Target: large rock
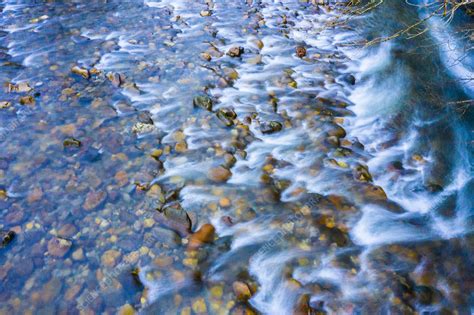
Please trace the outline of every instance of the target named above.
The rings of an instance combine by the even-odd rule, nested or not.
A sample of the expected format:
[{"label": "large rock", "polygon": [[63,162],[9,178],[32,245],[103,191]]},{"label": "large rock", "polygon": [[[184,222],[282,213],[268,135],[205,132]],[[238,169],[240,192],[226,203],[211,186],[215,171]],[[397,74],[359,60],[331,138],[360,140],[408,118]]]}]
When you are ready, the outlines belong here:
[{"label": "large rock", "polygon": [[200,229],[193,234],[191,236],[189,240],[188,247],[188,249],[196,249],[200,247],[205,244],[210,243],[214,240],[215,230],[214,226],[210,224],[204,224]]},{"label": "large rock", "polygon": [[166,227],[178,233],[182,237],[189,235],[191,231],[192,222],[188,214],[181,206],[178,202],[172,204],[165,207],[162,211],[157,213],[154,217],[156,221],[157,221]]}]

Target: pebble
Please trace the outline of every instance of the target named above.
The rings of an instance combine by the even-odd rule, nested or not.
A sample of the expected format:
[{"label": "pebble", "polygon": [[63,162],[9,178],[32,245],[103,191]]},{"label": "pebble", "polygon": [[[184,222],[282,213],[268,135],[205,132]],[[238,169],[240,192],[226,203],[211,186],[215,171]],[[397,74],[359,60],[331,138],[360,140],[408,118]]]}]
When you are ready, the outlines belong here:
[{"label": "pebble", "polygon": [[218,285],[217,286],[213,286],[210,290],[212,297],[219,299],[223,296],[223,287]]},{"label": "pebble", "polygon": [[176,143],[175,147],[175,151],[179,153],[183,153],[187,151],[187,143],[185,141],[181,141],[181,142]]},{"label": "pebble", "polygon": [[236,297],[239,301],[246,301],[251,298],[252,294],[252,293],[249,287],[246,283],[239,281],[235,281],[232,286],[234,293]]},{"label": "pebble", "polygon": [[188,244],[188,249],[196,249],[203,245],[203,244],[210,243],[214,240],[215,230],[214,226],[210,224],[204,224],[198,231],[191,235]]},{"label": "pebble", "polygon": [[96,191],[92,191],[87,194],[86,199],[83,205],[83,208],[87,211],[91,211],[99,207],[105,201],[107,197],[107,193],[103,191],[99,191],[95,192]]},{"label": "pebble", "polygon": [[306,48],[302,46],[297,46],[296,49],[296,55],[300,58],[302,58],[306,56]]},{"label": "pebble", "polygon": [[228,180],[231,176],[232,175],[231,171],[222,166],[217,166],[219,167],[211,168],[209,171],[207,176],[211,181],[218,182],[224,182]]},{"label": "pebble", "polygon": [[5,109],[10,107],[11,106],[11,102],[5,101],[0,101],[0,109]]},{"label": "pebble", "polygon": [[33,96],[24,96],[20,98],[20,104],[23,105],[31,105],[35,104],[35,100]]},{"label": "pebble", "polygon": [[70,147],[75,147],[77,148],[81,146],[82,145],[81,141],[78,140],[74,138],[70,137],[71,138],[67,138],[63,141],[63,145],[65,148]]},{"label": "pebble", "polygon": [[311,309],[309,304],[310,302],[310,298],[309,294],[302,294],[297,300],[294,307],[293,315],[303,315],[312,314]]},{"label": "pebble", "polygon": [[102,256],[101,259],[101,263],[106,266],[109,267],[113,267],[117,264],[118,260],[121,256],[121,253],[118,251],[114,249],[109,249],[111,250],[107,250]]},{"label": "pebble", "polygon": [[12,87],[13,91],[20,93],[28,93],[32,91],[33,90],[27,82],[21,82],[16,85]]},{"label": "pebble", "polygon": [[263,49],[264,45],[263,41],[259,39],[254,40],[253,42],[260,50]]},{"label": "pebble", "polygon": [[212,111],[213,103],[211,99],[207,96],[197,96],[193,99],[193,103],[194,107],[199,107],[209,111]]},{"label": "pebble", "polygon": [[205,52],[203,53],[200,54],[200,55],[203,60],[210,61],[212,60],[212,56],[209,53]]},{"label": "pebble", "polygon": [[8,194],[7,194],[6,190],[0,188],[0,200],[2,200],[3,198],[3,200],[8,198]]},{"label": "pebble", "polygon": [[70,223],[63,225],[57,232],[57,236],[64,238],[70,238],[74,236],[78,231],[75,225],[74,225]]},{"label": "pebble", "polygon": [[71,68],[71,71],[75,74],[79,75],[86,79],[89,79],[90,77],[90,73],[87,69],[76,66],[75,66]]},{"label": "pebble", "polygon": [[147,228],[151,228],[155,223],[155,221],[151,218],[147,218],[149,219],[145,219],[144,222],[144,227]]},{"label": "pebble", "polygon": [[207,312],[207,309],[206,304],[203,298],[199,298],[194,301],[192,305],[192,309],[195,313],[199,314],[203,314]]},{"label": "pebble", "polygon": [[124,75],[114,72],[112,72],[107,74],[107,77],[112,84],[112,85],[116,87],[120,87],[125,80],[125,79]]},{"label": "pebble", "polygon": [[200,13],[201,16],[204,17],[210,16],[212,15],[212,11],[208,10],[202,10]]},{"label": "pebble", "polygon": [[16,233],[13,231],[4,231],[0,230],[1,246],[1,247],[5,247],[6,246],[10,243],[12,242],[12,241],[15,237]]},{"label": "pebble", "polygon": [[265,122],[261,123],[260,128],[261,132],[264,134],[271,134],[282,130],[283,127],[281,123],[276,121],[268,121],[270,122]]},{"label": "pebble", "polygon": [[80,292],[82,288],[82,285],[76,284],[69,288],[68,289],[65,294],[65,297],[66,301],[71,301],[77,297]]},{"label": "pebble", "polygon": [[124,304],[120,309],[118,313],[118,315],[134,315],[136,313],[134,308],[129,304]]},{"label": "pebble", "polygon": [[53,237],[48,243],[47,247],[50,255],[55,257],[60,258],[64,257],[68,252],[72,246],[72,242],[68,240],[58,237]]},{"label": "pebble", "polygon": [[115,174],[115,179],[119,187],[122,187],[129,183],[128,177],[126,172],[124,171],[120,171]]},{"label": "pebble", "polygon": [[224,208],[226,208],[230,206],[231,204],[231,200],[228,198],[224,197],[219,200],[219,205]]},{"label": "pebble", "polygon": [[234,46],[228,50],[227,55],[231,57],[240,57],[244,52],[244,48],[240,46]]},{"label": "pebble", "polygon": [[83,250],[84,249],[80,248],[78,249],[72,253],[72,258],[77,261],[80,261],[84,259],[84,255]]},{"label": "pebble", "polygon": [[152,124],[140,122],[137,122],[132,128],[132,132],[138,135],[141,135],[153,132],[155,130],[155,126]]}]

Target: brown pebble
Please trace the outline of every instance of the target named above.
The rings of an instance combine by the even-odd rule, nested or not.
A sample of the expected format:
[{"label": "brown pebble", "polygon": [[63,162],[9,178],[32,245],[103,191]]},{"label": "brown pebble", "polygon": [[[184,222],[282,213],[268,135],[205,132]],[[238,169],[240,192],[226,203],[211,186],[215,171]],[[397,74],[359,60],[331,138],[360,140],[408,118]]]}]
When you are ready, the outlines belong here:
[{"label": "brown pebble", "polygon": [[74,73],[81,76],[86,79],[88,79],[90,78],[90,74],[89,70],[83,68],[77,67],[79,66],[75,66],[70,70]]},{"label": "brown pebble", "polygon": [[230,48],[228,52],[227,53],[228,56],[233,57],[240,57],[244,52],[244,48],[239,46],[235,46],[235,47]]},{"label": "brown pebble", "polygon": [[68,288],[65,294],[65,297],[66,301],[71,301],[78,295],[82,288],[82,285],[75,285],[73,286]]},{"label": "brown pebble", "polygon": [[309,314],[311,313],[311,309],[309,304],[310,300],[310,298],[309,294],[302,294],[297,300],[294,307],[293,314],[294,315],[304,315]]},{"label": "brown pebble", "polygon": [[95,209],[101,205],[105,200],[107,197],[107,193],[102,191],[96,192],[92,191],[87,194],[85,202],[84,202],[83,206],[86,211],[90,211]]},{"label": "brown pebble", "polygon": [[190,236],[189,242],[188,245],[188,249],[196,249],[206,243],[211,243],[214,239],[215,229],[213,225],[209,224],[204,224],[200,229]]},{"label": "brown pebble", "polygon": [[61,238],[57,237],[53,237],[48,243],[47,247],[50,255],[55,257],[60,258],[64,257],[68,252],[72,246],[72,242],[68,240]]},{"label": "brown pebble", "polygon": [[31,105],[35,104],[35,100],[33,96],[25,96],[20,98],[20,104],[23,105]]},{"label": "brown pebble", "polygon": [[219,200],[219,205],[224,208],[226,208],[230,206],[231,204],[231,200],[228,198],[224,197]]},{"label": "brown pebble", "polygon": [[216,182],[224,182],[228,180],[231,176],[232,174],[229,170],[222,166],[217,166],[219,167],[211,168],[208,173],[208,178],[213,181]]},{"label": "brown pebble", "polygon": [[239,301],[247,301],[252,295],[252,293],[249,287],[246,283],[239,281],[235,281],[232,286],[233,288],[234,293]]},{"label": "brown pebble", "polygon": [[102,264],[108,267],[114,267],[117,263],[118,258],[122,255],[121,254],[119,251],[112,249],[107,251],[102,255],[101,260]]},{"label": "brown pebble", "polygon": [[231,226],[233,225],[233,221],[231,217],[229,216],[223,216],[222,218],[221,216],[221,221],[227,226]]},{"label": "brown pebble", "polygon": [[69,223],[67,223],[60,228],[57,233],[58,236],[64,238],[70,238],[76,234],[78,230],[77,229],[73,224]]},{"label": "brown pebble", "polygon": [[211,61],[212,60],[212,56],[209,53],[205,52],[200,54],[201,58],[207,61]]},{"label": "brown pebble", "polygon": [[302,46],[298,46],[297,48],[296,46],[296,53],[299,58],[302,58],[306,56],[306,48]]}]

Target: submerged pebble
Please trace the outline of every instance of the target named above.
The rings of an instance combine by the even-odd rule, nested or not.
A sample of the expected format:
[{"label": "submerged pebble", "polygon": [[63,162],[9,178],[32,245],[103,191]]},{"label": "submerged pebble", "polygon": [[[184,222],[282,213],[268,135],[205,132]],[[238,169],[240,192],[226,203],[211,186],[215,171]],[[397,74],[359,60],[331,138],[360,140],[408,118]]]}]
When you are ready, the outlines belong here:
[{"label": "submerged pebble", "polygon": [[48,241],[47,250],[48,248],[48,253],[52,256],[59,258],[61,258],[65,256],[69,251],[72,245],[72,241],[62,238],[58,237],[54,237]]},{"label": "submerged pebble", "polygon": [[88,69],[82,68],[78,66],[75,66],[71,68],[72,73],[79,75],[85,79],[89,79],[90,77],[90,73]]}]

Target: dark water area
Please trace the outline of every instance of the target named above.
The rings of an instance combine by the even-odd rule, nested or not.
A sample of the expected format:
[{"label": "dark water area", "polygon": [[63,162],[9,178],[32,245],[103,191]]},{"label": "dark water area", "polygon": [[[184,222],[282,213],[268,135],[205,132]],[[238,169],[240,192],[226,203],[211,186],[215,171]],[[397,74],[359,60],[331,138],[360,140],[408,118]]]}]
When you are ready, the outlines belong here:
[{"label": "dark water area", "polygon": [[426,17],[432,10],[393,0],[334,28],[327,25],[347,13],[341,5],[320,6],[304,1],[194,1],[182,0],[106,1],[0,1],[0,238],[0,314],[472,314],[474,307],[474,182],[473,178],[474,80],[473,33],[464,31],[474,20],[461,9],[449,23],[440,15],[421,23],[422,33],[408,40],[407,35],[365,47],[361,43],[391,34]]}]

